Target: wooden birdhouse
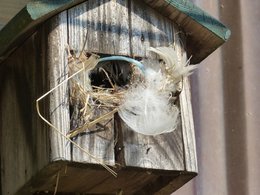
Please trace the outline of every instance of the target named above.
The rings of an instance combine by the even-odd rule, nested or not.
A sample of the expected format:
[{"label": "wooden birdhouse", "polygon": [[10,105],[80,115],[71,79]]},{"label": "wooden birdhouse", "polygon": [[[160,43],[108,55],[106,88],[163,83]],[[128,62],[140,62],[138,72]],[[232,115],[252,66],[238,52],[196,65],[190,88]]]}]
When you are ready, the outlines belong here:
[{"label": "wooden birdhouse", "polygon": [[[90,96],[72,96],[86,87],[84,76],[88,77],[88,83],[90,87],[102,88],[107,94],[111,87],[118,93],[118,88],[127,91],[131,85],[130,81],[133,76],[132,63],[118,60],[97,65],[99,59],[112,56],[123,56],[145,64],[153,63],[164,64],[159,56],[149,51],[149,47],[170,47],[175,50],[176,63],[190,59],[191,64],[199,63],[227,40],[231,32],[218,21],[188,1],[178,0],[173,1],[159,0],[91,0],[85,1],[79,0],[51,1],[39,0],[28,3],[0,32],[0,101],[1,105],[0,118],[1,194],[136,194],[171,194],[198,174],[195,141],[190,92],[188,78],[183,78],[178,84],[179,88],[174,96],[174,104],[179,111],[178,120],[174,131],[153,135],[145,135],[132,130],[121,118],[117,111],[113,109],[114,104],[107,110],[102,107],[101,100],[97,98],[89,103]],[[91,56],[97,59],[95,66],[85,75],[73,77],[82,67],[88,65]],[[69,77],[74,79],[76,84],[82,82],[82,87],[74,88]],[[91,109],[87,109],[96,103],[100,105]],[[116,96],[108,96],[109,101]],[[119,97],[117,104],[123,103]],[[101,119],[95,122],[95,117]],[[88,102],[83,106],[82,101]],[[108,94],[114,95],[115,91]]]}]

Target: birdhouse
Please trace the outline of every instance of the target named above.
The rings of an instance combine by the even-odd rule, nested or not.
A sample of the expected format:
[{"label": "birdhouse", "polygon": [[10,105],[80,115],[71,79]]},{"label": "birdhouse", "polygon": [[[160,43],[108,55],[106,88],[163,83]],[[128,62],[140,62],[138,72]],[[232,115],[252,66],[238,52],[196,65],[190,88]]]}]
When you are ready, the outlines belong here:
[{"label": "birdhouse", "polygon": [[[180,72],[180,80],[169,84],[173,89],[165,95],[165,88],[158,93],[153,91],[167,78],[172,78],[177,66],[185,69],[188,75],[194,65],[187,66],[188,62],[196,65],[213,52],[229,38],[230,32],[224,25],[188,1],[145,0],[141,1],[133,0],[90,0],[86,1],[80,0],[52,1],[39,0],[28,3],[0,32],[0,96],[1,108],[0,112],[1,190],[2,194],[130,194],[171,194],[198,174],[190,91],[188,78]],[[156,76],[148,80],[148,65]],[[174,68],[169,72],[171,62]],[[141,108],[137,112],[137,103]],[[147,87],[152,91],[148,93]]]}]

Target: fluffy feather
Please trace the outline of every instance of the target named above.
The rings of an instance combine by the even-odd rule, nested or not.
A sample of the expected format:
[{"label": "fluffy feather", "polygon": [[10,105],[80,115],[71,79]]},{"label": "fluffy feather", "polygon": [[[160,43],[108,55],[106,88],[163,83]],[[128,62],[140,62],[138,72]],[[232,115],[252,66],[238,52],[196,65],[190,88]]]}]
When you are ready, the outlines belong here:
[{"label": "fluffy feather", "polygon": [[187,56],[178,54],[178,53],[175,48],[171,47],[159,47],[155,48],[151,47],[149,50],[159,55],[160,57],[164,62],[163,69],[167,78],[171,83],[171,84],[175,84],[181,81],[182,78],[190,75],[195,68],[197,68],[197,66],[187,66],[189,65],[189,61],[190,60],[186,61],[186,57]]},{"label": "fluffy feather", "polygon": [[119,113],[120,116],[128,126],[137,132],[142,134],[149,135],[155,135],[173,131],[178,123],[178,119],[179,111],[177,107],[169,103],[169,97],[168,93],[158,91],[158,89],[161,85],[163,81],[162,76],[160,72],[156,72],[149,68],[146,72],[146,78],[145,83],[139,85],[135,87],[129,89],[125,95],[126,97],[124,103],[120,106]]},{"label": "fluffy feather", "polygon": [[161,70],[157,71],[153,68],[145,68],[144,81],[131,87],[125,95],[124,101],[119,108],[119,114],[125,123],[136,132],[147,135],[155,135],[170,132],[176,129],[179,119],[179,109],[170,100],[171,94],[175,92],[178,87],[178,83],[182,80],[183,77],[190,75],[192,71],[197,67],[195,66],[187,66],[189,62],[186,62],[186,56],[182,56],[176,49],[169,47],[161,47],[157,48],[150,48],[151,51],[159,55],[164,62],[161,66]]}]

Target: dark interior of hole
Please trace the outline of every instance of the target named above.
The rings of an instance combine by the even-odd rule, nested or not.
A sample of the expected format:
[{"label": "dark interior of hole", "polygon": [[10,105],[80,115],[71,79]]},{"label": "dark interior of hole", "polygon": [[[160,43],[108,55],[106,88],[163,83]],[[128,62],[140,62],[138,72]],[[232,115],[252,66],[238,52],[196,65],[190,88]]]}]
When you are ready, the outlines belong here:
[{"label": "dark interior of hole", "polygon": [[125,61],[105,61],[107,62],[102,62],[97,65],[95,69],[91,71],[90,75],[91,83],[93,86],[97,86],[106,88],[110,88],[112,87],[111,83],[112,81],[112,84],[118,86],[123,87],[128,85],[130,81],[132,73],[132,69],[130,63]]}]

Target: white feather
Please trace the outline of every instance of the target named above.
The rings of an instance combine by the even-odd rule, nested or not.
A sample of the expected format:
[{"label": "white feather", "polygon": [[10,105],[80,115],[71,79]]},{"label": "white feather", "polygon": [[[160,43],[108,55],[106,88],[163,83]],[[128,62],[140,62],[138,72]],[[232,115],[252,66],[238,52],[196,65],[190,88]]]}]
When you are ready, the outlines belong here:
[{"label": "white feather", "polygon": [[164,81],[161,72],[157,72],[151,69],[147,69],[146,72],[145,83],[139,85],[135,87],[130,88],[126,94],[124,103],[120,106],[119,111],[120,116],[127,125],[135,131],[142,134],[149,135],[155,135],[173,131],[178,123],[178,119],[179,111],[177,107],[169,103],[169,93],[162,91],[160,91],[160,87]]},{"label": "white feather", "polygon": [[119,108],[119,114],[122,119],[130,128],[139,133],[146,135],[155,135],[170,132],[176,129],[179,119],[179,109],[169,101],[171,94],[176,91],[177,86],[184,76],[188,76],[197,66],[187,66],[186,56],[180,56],[176,49],[168,47],[161,47],[157,48],[152,48],[149,50],[159,55],[164,62],[159,71],[155,71],[155,68],[145,68],[145,78],[144,82],[140,82],[139,85],[135,85],[130,88],[125,95],[124,101]]},{"label": "white feather", "polygon": [[137,132],[142,134],[149,135],[155,135],[168,132],[175,130],[178,118],[179,111],[177,107],[169,105],[168,100],[165,96],[159,95],[157,91],[153,89],[142,86],[138,86],[127,93],[127,97],[124,103],[120,106],[119,113],[120,116],[128,126]]},{"label": "white feather", "polygon": [[175,83],[180,82],[183,77],[188,76],[190,75],[195,68],[197,68],[197,66],[187,66],[189,65],[189,61],[186,61],[186,57],[185,55],[179,56],[178,53],[175,48],[171,47],[159,47],[155,48],[151,47],[149,50],[159,55],[165,63],[165,68],[166,74],[170,74],[168,76],[172,77],[172,81]]}]

